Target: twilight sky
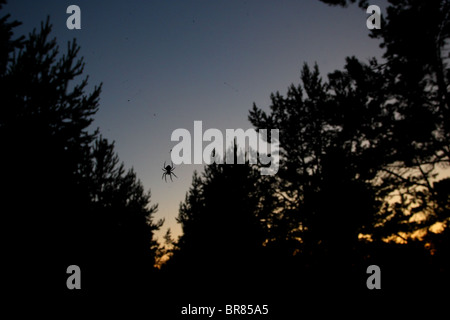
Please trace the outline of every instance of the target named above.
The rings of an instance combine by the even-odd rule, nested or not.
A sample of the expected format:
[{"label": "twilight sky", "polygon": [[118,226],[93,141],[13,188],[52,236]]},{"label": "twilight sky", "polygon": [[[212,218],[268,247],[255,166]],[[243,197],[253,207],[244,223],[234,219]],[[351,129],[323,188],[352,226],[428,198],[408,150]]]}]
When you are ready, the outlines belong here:
[{"label": "twilight sky", "polygon": [[[57,38],[62,53],[66,51],[68,41],[76,37],[86,64],[84,75],[90,75],[90,88],[103,82],[99,109],[92,127],[99,127],[102,135],[115,143],[117,153],[127,168],[133,167],[146,189],[152,191],[152,203],[159,203],[159,210],[155,218],[165,218],[166,222],[158,235],[163,234],[170,227],[175,236],[181,231],[175,220],[179,206],[190,186],[194,169],[202,171],[202,165],[182,165],[176,168],[177,180],[167,183],[161,179],[163,162],[170,161],[169,151],[177,142],[171,142],[171,133],[178,128],[186,128],[193,134],[194,119],[203,121],[203,129],[216,128],[221,130],[252,127],[246,118],[254,101],[259,107],[268,108],[270,93],[278,91],[283,94],[291,83],[299,84],[300,69],[305,61],[311,65],[316,61],[323,75],[343,67],[346,56],[354,55],[364,61],[373,56],[380,57],[381,53],[377,41],[369,38],[366,20],[369,15],[355,5],[345,8],[328,6],[317,0],[263,0],[145,1],[141,0],[113,1],[84,0],[52,1],[10,0],[3,11],[24,24],[15,30],[17,35],[27,34],[49,15],[53,28],[52,36]],[[68,30],[66,8],[73,3],[81,8],[81,30]],[[378,0],[370,2],[379,6],[384,14],[385,1]]]}]

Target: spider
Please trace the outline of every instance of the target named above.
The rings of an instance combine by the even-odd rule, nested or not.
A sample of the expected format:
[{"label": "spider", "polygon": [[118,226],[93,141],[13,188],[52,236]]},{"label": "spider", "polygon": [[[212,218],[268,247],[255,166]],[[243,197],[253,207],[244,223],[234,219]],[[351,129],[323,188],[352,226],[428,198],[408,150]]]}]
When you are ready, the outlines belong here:
[{"label": "spider", "polygon": [[163,177],[167,183],[167,176],[168,174],[170,178],[173,183],[172,175],[178,178],[173,171],[174,171],[175,167],[173,165],[173,162],[171,162],[172,165],[167,165],[166,167],[166,162],[164,162],[164,167],[161,169],[164,171],[162,175],[162,179]]}]

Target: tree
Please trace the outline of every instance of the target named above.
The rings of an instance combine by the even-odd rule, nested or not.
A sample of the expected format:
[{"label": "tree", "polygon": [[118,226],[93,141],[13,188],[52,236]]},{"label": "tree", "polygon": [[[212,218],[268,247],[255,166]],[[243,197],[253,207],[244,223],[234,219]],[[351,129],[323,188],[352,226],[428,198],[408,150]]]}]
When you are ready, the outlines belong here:
[{"label": "tree", "polygon": [[390,5],[386,8],[387,15],[380,30],[372,30],[371,37],[381,40],[381,47],[385,49],[383,57],[387,61],[378,67],[386,82],[391,112],[395,116],[396,123],[392,130],[393,144],[397,157],[379,173],[379,182],[383,182],[382,192],[389,198],[379,218],[377,226],[389,225],[389,228],[377,228],[378,237],[386,237],[389,232],[406,241],[409,236],[419,229],[427,233],[437,222],[448,226],[449,213],[444,213],[437,199],[443,196],[439,188],[435,188],[440,170],[447,168],[450,163],[449,148],[449,114],[450,97],[449,90],[450,82],[448,41],[450,37],[450,2],[437,0],[424,2],[412,0],[390,1]]},{"label": "tree", "polygon": [[[373,187],[367,182],[375,177],[378,168],[386,162],[389,155],[385,148],[390,124],[382,94],[378,95],[369,83],[382,85],[382,78],[365,65],[353,58],[348,58],[344,72],[330,73],[328,83],[322,83],[317,65],[312,71],[307,65],[303,67],[301,77],[303,86],[291,86],[288,90],[286,98],[277,93],[271,95],[271,113],[267,114],[256,106],[250,111],[249,120],[258,128],[276,127],[283,128],[280,134],[283,164],[280,168],[273,190],[282,199],[281,206],[276,214],[283,217],[284,225],[289,225],[291,239],[297,244],[292,249],[291,254],[299,250],[305,255],[344,256],[350,255],[358,241],[358,235],[369,223],[378,206]],[[279,233],[287,234],[284,226]],[[304,89],[307,97],[302,97]]]},{"label": "tree", "polygon": [[[86,260],[86,264],[92,266],[93,271],[92,287],[99,289],[109,288],[115,291],[122,289],[139,288],[143,289],[148,285],[157,259],[159,245],[154,236],[154,232],[162,226],[163,220],[153,223],[153,216],[157,209],[158,205],[150,205],[151,192],[145,192],[142,184],[137,178],[133,169],[126,171],[123,163],[119,165],[119,158],[114,152],[114,145],[109,143],[106,139],[98,137],[91,148],[88,162],[81,166],[80,173],[83,189],[89,192],[89,210],[81,221],[85,226],[81,228],[86,232],[82,240],[78,235],[76,247],[84,249],[81,258]],[[85,246],[81,247],[80,240],[85,241]]]},{"label": "tree", "polygon": [[[4,15],[0,20],[0,42],[2,46],[0,52],[1,52],[0,61],[0,74],[4,74],[6,70],[7,65],[10,60],[10,56],[14,51],[16,49],[20,48],[24,37],[20,37],[17,39],[13,39],[13,29],[21,24],[17,21],[7,22],[11,15]],[[0,11],[5,3],[7,2],[4,0],[0,0]]]},{"label": "tree", "polygon": [[90,130],[94,115],[98,109],[101,86],[96,86],[90,94],[85,93],[88,84],[87,77],[77,84],[74,80],[83,73],[84,64],[82,59],[76,59],[80,49],[75,40],[69,43],[65,54],[60,56],[56,39],[50,39],[51,27],[49,21],[42,23],[39,31],[33,30],[26,39],[12,40],[12,31],[17,22],[8,23],[6,17],[0,19],[1,48],[7,48],[2,53],[2,68],[0,76],[2,103],[0,110],[0,141],[2,148],[0,163],[3,173],[1,186],[2,202],[2,218],[7,230],[5,237],[8,270],[15,276],[9,278],[18,292],[36,290],[59,296],[59,289],[65,289],[66,267],[76,263],[86,275],[83,286],[91,288],[84,293],[120,287],[113,279],[123,279],[123,285],[133,276],[132,284],[136,284],[138,278],[150,273],[155,261],[156,244],[153,233],[163,222],[154,223],[152,218],[157,206],[150,206],[150,193],[145,193],[142,185],[132,170],[125,172],[124,165],[119,165],[112,145],[98,135],[99,130]]},{"label": "tree", "polygon": [[[183,233],[175,244],[173,255],[166,266],[184,281],[187,272],[190,279],[194,279],[197,286],[201,283],[217,294],[234,290],[241,281],[245,281],[247,285],[243,286],[243,290],[252,283],[260,282],[258,275],[262,274],[264,269],[263,260],[264,229],[268,226],[263,222],[267,204],[261,195],[265,193],[262,189],[263,185],[259,184],[260,174],[256,168],[248,164],[218,164],[214,163],[205,167],[204,173],[200,176],[194,172],[192,185],[184,202],[180,204],[179,214],[177,220],[181,224]],[[214,282],[210,283],[213,276]]]},{"label": "tree", "polygon": [[[448,122],[442,119],[448,119],[448,87],[444,75],[445,58],[443,52],[448,33],[447,2],[392,1],[382,30],[372,30],[372,37],[383,38],[382,47],[386,48],[385,63],[381,64],[372,58],[367,65],[348,57],[344,72],[336,71],[328,75],[328,82],[322,84],[317,68],[313,72],[303,67],[302,80],[308,99],[302,99],[302,88],[291,86],[285,98],[278,94],[272,95],[271,113],[267,115],[255,106],[250,114],[250,120],[257,128],[272,127],[285,128],[283,142],[285,165],[274,190],[287,199],[289,208],[296,204],[302,218],[292,218],[291,229],[303,234],[301,242],[304,247],[306,234],[322,235],[312,242],[325,244],[323,237],[329,235],[331,242],[345,234],[351,234],[353,239],[361,232],[374,229],[393,232],[393,228],[387,228],[386,217],[395,211],[385,209],[392,205],[392,192],[408,189],[409,198],[397,206],[397,226],[412,232],[425,223],[406,223],[411,217],[412,204],[415,211],[428,216],[428,228],[437,221],[446,221],[447,215],[442,213],[437,219],[433,179],[437,165],[448,165]],[[352,211],[353,201],[339,191],[349,194],[358,191],[366,190],[368,207],[356,209],[360,212],[357,216],[348,215],[349,220],[343,219],[343,215]],[[330,217],[321,214],[325,211],[338,211],[342,226]],[[323,208],[318,200],[326,195],[333,204],[333,208]],[[313,230],[314,216],[319,220],[323,234]],[[426,28],[417,26],[417,20],[431,21]],[[405,25],[418,27],[417,33],[404,29]],[[324,1],[331,4],[347,5],[346,1]],[[338,234],[334,233],[325,226],[328,220]],[[418,41],[424,44],[424,50],[415,50]],[[343,206],[334,206],[340,202]]]},{"label": "tree", "polygon": [[[413,264],[427,254],[412,238],[420,231],[425,231],[424,239],[432,248],[434,240],[440,248],[448,247],[448,190],[445,186],[448,179],[437,181],[437,167],[448,168],[448,100],[449,76],[445,47],[448,40],[448,1],[390,1],[392,5],[387,8],[388,13],[381,30],[372,30],[372,37],[382,38],[382,47],[386,49],[383,64],[374,59],[365,64],[354,58],[348,58],[344,70],[329,74],[327,83],[322,81],[317,66],[312,71],[306,65],[301,72],[302,86],[291,86],[286,95],[272,94],[269,114],[254,106],[248,118],[256,128],[281,128],[280,141],[283,161],[271,191],[278,195],[280,207],[273,214],[278,222],[271,229],[279,230],[280,238],[288,233],[295,245],[290,251],[310,258],[311,263],[339,260],[341,264],[353,264],[364,257],[375,256],[385,262],[397,254],[380,255],[379,249],[385,250],[384,241],[400,238],[412,245],[402,251],[403,258],[407,249],[413,251],[405,260]],[[443,230],[440,237],[432,231],[439,223]],[[347,1],[324,1],[333,4],[346,5]],[[422,265],[424,270],[431,270],[431,265]],[[430,22],[423,24],[418,25],[417,21]],[[412,26],[416,32],[404,26]],[[441,261],[439,266],[449,265]]]}]

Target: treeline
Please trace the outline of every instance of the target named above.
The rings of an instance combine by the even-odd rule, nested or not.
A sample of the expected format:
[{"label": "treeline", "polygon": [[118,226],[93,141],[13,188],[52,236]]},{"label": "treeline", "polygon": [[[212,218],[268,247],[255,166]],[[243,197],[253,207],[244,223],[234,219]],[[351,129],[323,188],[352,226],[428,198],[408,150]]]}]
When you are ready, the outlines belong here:
[{"label": "treeline", "polygon": [[3,263],[6,268],[7,281],[11,289],[19,297],[31,292],[50,297],[57,297],[68,293],[66,285],[66,268],[71,265],[78,265],[83,272],[83,294],[122,289],[144,285],[143,278],[151,275],[159,247],[153,234],[163,223],[152,220],[158,206],[150,204],[150,193],[145,191],[133,170],[126,170],[114,151],[114,145],[101,136],[98,130],[88,129],[98,108],[101,85],[95,87],[91,93],[85,93],[89,78],[78,80],[83,72],[84,64],[82,59],[77,58],[79,48],[74,39],[62,54],[56,40],[51,38],[51,26],[48,20],[26,37],[14,37],[13,29],[20,24],[6,16],[0,19],[0,95],[2,100],[0,109],[1,181],[1,206],[4,256]]},{"label": "treeline", "polygon": [[[62,56],[55,39],[50,38],[51,26],[48,20],[26,37],[15,37],[13,31],[19,23],[6,16],[0,19],[0,86],[2,103],[0,108],[1,186],[5,264],[15,293],[44,290],[48,294],[74,295],[65,288],[66,267],[75,263],[84,270],[82,295],[94,296],[99,292],[113,292],[119,295],[160,293],[163,301],[186,297],[200,287],[202,296],[296,297],[318,290],[322,292],[345,290],[366,292],[367,266],[374,264],[382,268],[382,292],[396,292],[411,289],[437,290],[449,281],[449,263],[450,179],[440,174],[450,166],[450,81],[448,41],[450,37],[449,1],[390,1],[380,30],[371,30],[371,37],[379,39],[385,51],[382,62],[373,59],[364,62],[354,57],[347,58],[344,69],[335,71],[322,78],[318,66],[302,66],[300,83],[291,85],[285,94],[273,93],[269,111],[255,105],[249,112],[249,121],[258,129],[280,129],[280,169],[276,176],[262,176],[256,165],[209,164],[201,174],[194,173],[192,185],[180,207],[178,218],[184,232],[177,240],[167,235],[165,252],[154,238],[154,231],[162,227],[162,221],[154,222],[153,215],[157,209],[132,170],[126,170],[114,151],[114,145],[89,128],[99,105],[101,85],[86,94],[87,78],[76,81],[83,72],[83,60],[77,58],[79,48],[73,40]],[[155,268],[162,255],[171,259]],[[331,4],[346,5],[346,1],[324,1]]]},{"label": "treeline", "polygon": [[[249,114],[249,120],[256,129],[280,129],[281,160],[279,172],[274,176],[261,176],[254,165],[209,165],[201,175],[194,174],[192,186],[180,208],[178,219],[184,232],[173,245],[172,256],[166,267],[170,270],[187,270],[198,279],[223,279],[223,288],[251,289],[254,294],[271,287],[272,296],[283,295],[286,288],[295,288],[291,295],[309,295],[310,290],[367,293],[367,269],[371,264],[380,266],[383,276],[383,291],[401,295],[420,291],[439,294],[449,282],[450,182],[448,171],[450,163],[450,73],[449,69],[450,3],[446,1],[405,1],[390,1],[380,30],[372,30],[370,36],[380,40],[385,52],[381,62],[374,59],[365,62],[353,57],[347,58],[344,69],[335,71],[322,78],[317,65],[311,67],[305,64],[301,70],[301,83],[290,85],[286,94],[272,93],[269,111],[254,105]],[[346,5],[345,1],[326,1],[331,4]]]}]

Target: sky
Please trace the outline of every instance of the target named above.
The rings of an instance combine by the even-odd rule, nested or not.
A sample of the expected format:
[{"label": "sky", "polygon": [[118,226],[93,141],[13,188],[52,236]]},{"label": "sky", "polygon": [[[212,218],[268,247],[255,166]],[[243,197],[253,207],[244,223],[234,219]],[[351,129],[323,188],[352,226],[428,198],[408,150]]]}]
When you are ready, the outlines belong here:
[{"label": "sky", "polygon": [[[203,121],[203,129],[216,128],[225,133],[225,129],[251,128],[247,114],[254,103],[267,111],[270,104],[270,93],[278,91],[284,95],[289,85],[300,83],[300,70],[304,63],[311,65],[317,63],[324,78],[330,72],[343,67],[347,56],[355,56],[365,62],[372,57],[380,58],[382,54],[378,40],[370,39],[366,23],[369,14],[355,5],[345,8],[329,6],[317,0],[272,0],[238,1],[230,0],[180,1],[155,1],[131,0],[123,1],[73,0],[69,1],[53,0],[14,0],[6,5],[2,14],[9,13],[24,24],[14,30],[16,35],[28,34],[49,16],[53,27],[52,37],[56,37],[62,53],[67,51],[67,42],[75,38],[81,48],[80,53],[86,64],[83,75],[89,75],[89,92],[98,84],[103,83],[99,109],[91,127],[99,128],[103,137],[115,142],[115,149],[126,168],[133,168],[146,189],[152,192],[152,204],[158,203],[159,208],[154,219],[165,218],[165,223],[156,236],[161,237],[169,227],[175,237],[182,232],[175,220],[180,203],[191,185],[193,170],[202,171],[202,165],[180,165],[174,170],[178,178],[166,183],[161,177],[164,161],[170,163],[170,151],[177,142],[171,142],[171,133],[178,128],[185,128],[193,134],[194,120]],[[71,5],[78,5],[81,10],[81,30],[68,30],[66,8]],[[387,3],[381,0],[370,2],[379,6],[383,13]]]}]

